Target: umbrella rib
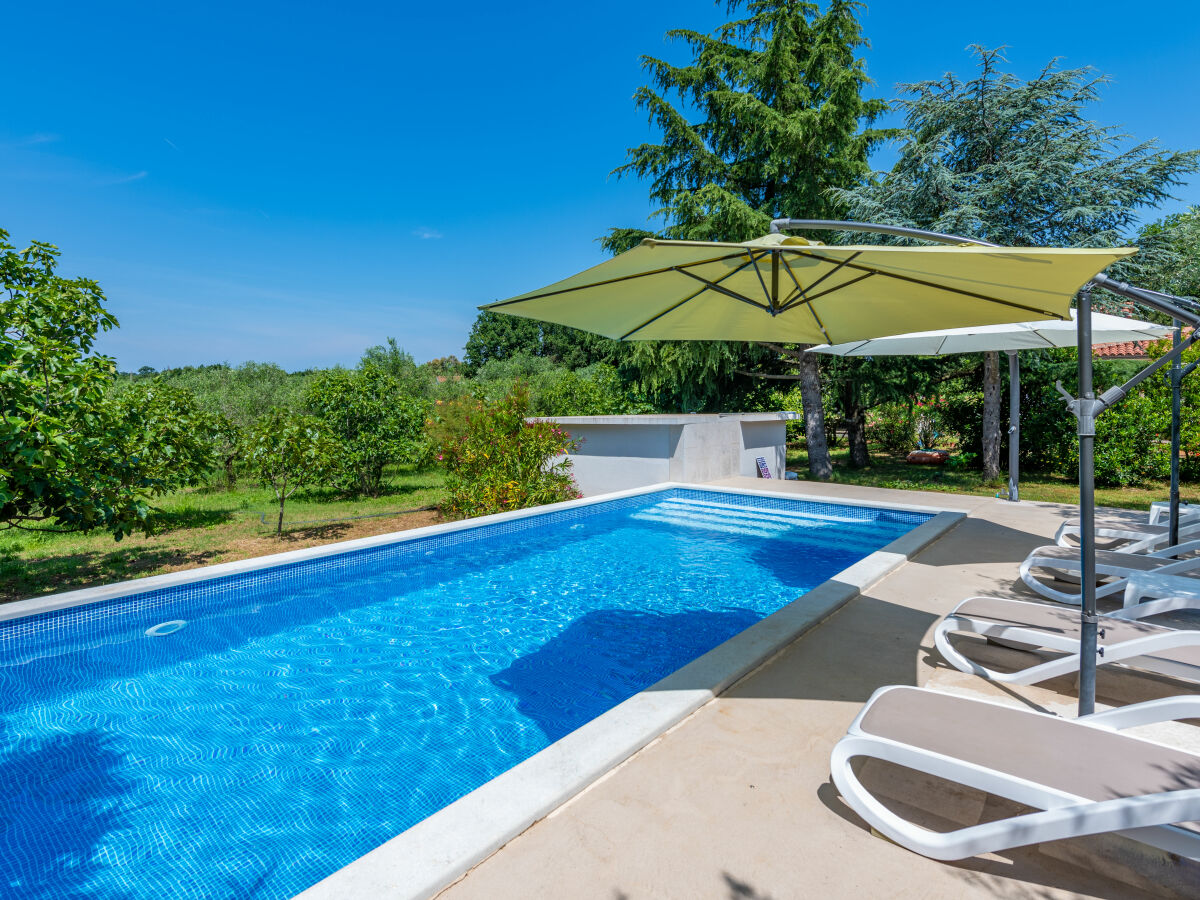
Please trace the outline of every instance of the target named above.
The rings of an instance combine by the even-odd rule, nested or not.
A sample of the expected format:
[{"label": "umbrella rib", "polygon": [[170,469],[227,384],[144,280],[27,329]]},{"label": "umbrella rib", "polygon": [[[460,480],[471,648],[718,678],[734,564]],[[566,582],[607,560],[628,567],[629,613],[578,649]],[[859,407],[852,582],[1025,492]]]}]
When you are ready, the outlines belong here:
[{"label": "umbrella rib", "polygon": [[793,302],[784,309],[788,309],[803,305],[810,305],[816,300],[860,282],[874,275],[881,274],[873,271],[868,270],[862,274],[839,285],[829,288],[818,294],[801,298]]},{"label": "umbrella rib", "polygon": [[[808,308],[822,334],[824,335],[826,342],[832,344],[833,342],[823,323],[813,307],[809,304]],[[805,293],[804,289],[800,284],[785,257],[783,259],[784,265],[795,286],[799,296],[804,297]],[[780,309],[781,312],[788,308],[792,298],[790,298]],[[813,284],[815,284],[832,274],[837,269],[835,268]]]},{"label": "umbrella rib", "polygon": [[795,286],[795,292],[789,294],[782,305],[779,307],[781,311],[786,309],[794,296],[803,296],[804,290],[787,261],[786,257],[781,256],[784,267]]},{"label": "umbrella rib", "polygon": [[739,252],[677,265],[667,266],[658,269],[639,272],[618,277],[557,290],[506,300],[484,305],[481,309],[492,309],[513,304],[525,302],[585,289],[602,286],[673,271],[682,271],[686,268],[705,265],[741,257],[745,251]]},{"label": "umbrella rib", "polygon": [[[683,274],[706,285],[706,289],[710,289],[736,300],[746,303],[773,315],[774,311],[768,306],[753,300],[743,295],[722,286],[718,283],[714,282],[688,271],[680,270],[680,274]],[[754,259],[752,255],[749,264],[754,263]]]},{"label": "umbrella rib", "polygon": [[[767,297],[767,304],[766,309],[773,317],[776,313],[770,292],[767,287],[757,263],[757,259],[751,252],[751,261],[763,291],[764,296]],[[764,252],[763,256],[767,255]]]},{"label": "umbrella rib", "polygon": [[[1063,317],[1046,310],[999,298],[892,272],[888,272],[867,266],[852,263],[853,255],[839,265],[857,270],[919,285],[1015,308],[1060,320],[1065,320]],[[832,260],[817,254],[797,249],[790,252],[811,258],[826,261]],[[837,290],[862,279],[856,279],[830,290]],[[812,302],[817,297],[810,297],[807,302]]]},{"label": "umbrella rib", "polygon": [[[635,333],[645,328],[654,322],[684,305],[711,288],[707,282],[704,287],[657,314],[631,330],[620,336],[618,340],[625,340]],[[723,281],[744,269],[753,259],[751,254],[751,260],[739,266],[722,276],[719,281]],[[691,274],[685,272],[682,274]]]},{"label": "umbrella rib", "polygon": [[[854,259],[861,255],[862,251],[858,251],[836,265],[832,269],[810,284],[807,290],[811,291],[821,283],[833,275],[843,267],[851,264]],[[801,286],[784,257],[785,264],[796,285],[802,299],[798,301],[790,301],[781,309],[786,309],[801,302],[809,302],[805,299],[806,290]],[[827,258],[819,256],[809,257],[827,262],[833,262]]]}]

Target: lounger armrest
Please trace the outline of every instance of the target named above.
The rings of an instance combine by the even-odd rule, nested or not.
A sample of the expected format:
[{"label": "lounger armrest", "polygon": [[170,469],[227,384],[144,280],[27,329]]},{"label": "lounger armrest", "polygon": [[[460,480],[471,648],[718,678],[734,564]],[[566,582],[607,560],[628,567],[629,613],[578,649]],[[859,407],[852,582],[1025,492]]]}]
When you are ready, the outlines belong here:
[{"label": "lounger armrest", "polygon": [[1147,556],[1159,558],[1173,558],[1188,553],[1200,551],[1200,539],[1195,539],[1174,545],[1146,554]]},{"label": "lounger armrest", "polygon": [[1079,722],[1101,727],[1111,730],[1121,730],[1142,725],[1185,719],[1200,719],[1200,695],[1189,695],[1163,698],[1100,712],[1078,718]]},{"label": "lounger armrest", "polygon": [[[1119,618],[1141,618],[1178,609],[1200,606],[1200,579],[1180,573],[1169,574],[1153,573],[1139,573],[1129,576],[1123,596],[1123,609],[1111,614]],[[1160,599],[1150,602],[1144,602],[1147,597]]]}]

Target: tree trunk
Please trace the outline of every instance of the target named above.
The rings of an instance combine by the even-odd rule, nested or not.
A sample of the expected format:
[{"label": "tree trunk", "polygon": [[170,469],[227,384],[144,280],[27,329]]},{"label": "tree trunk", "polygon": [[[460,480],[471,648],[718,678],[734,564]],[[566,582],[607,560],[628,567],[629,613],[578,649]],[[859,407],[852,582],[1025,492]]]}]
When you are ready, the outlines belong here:
[{"label": "tree trunk", "polygon": [[1000,455],[1001,441],[1000,420],[1001,404],[999,351],[991,351],[984,354],[984,374],[982,424],[982,462],[984,479],[988,481],[998,480],[1000,476]]},{"label": "tree trunk", "polygon": [[812,477],[819,480],[829,480],[832,476],[832,467],[825,430],[825,415],[822,398],[819,367],[816,355],[805,352],[799,363],[800,385],[804,418],[809,470]]},{"label": "tree trunk", "polygon": [[852,382],[848,380],[843,384],[842,397],[843,411],[849,445],[851,465],[856,468],[866,468],[871,464],[867,445],[865,427],[865,412],[859,404],[857,392]]},{"label": "tree trunk", "polygon": [[277,526],[277,536],[281,536],[284,517],[284,509],[286,498],[286,479],[284,479],[282,488],[279,493],[280,505]]},{"label": "tree trunk", "polygon": [[224,462],[224,470],[228,489],[235,489],[237,485],[237,480],[235,464],[236,459],[236,455],[229,455]]},{"label": "tree trunk", "polygon": [[870,458],[866,438],[864,415],[862,409],[854,408],[852,415],[847,417],[847,436],[849,444],[851,465],[857,468],[867,468],[870,464]]}]

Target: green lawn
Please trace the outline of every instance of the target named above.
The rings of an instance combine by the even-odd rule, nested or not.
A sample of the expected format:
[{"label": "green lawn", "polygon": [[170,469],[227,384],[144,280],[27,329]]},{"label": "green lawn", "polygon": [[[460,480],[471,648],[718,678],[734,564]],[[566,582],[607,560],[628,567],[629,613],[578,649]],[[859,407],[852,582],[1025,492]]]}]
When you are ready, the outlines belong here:
[{"label": "green lawn", "polygon": [[[985,482],[977,470],[955,469],[949,466],[911,465],[906,463],[903,456],[894,456],[873,448],[871,467],[857,470],[849,465],[849,450],[836,450],[831,453],[835,468],[833,482],[894,489],[936,491],[991,496],[1006,490],[1006,479],[993,483]],[[1020,496],[1022,500],[1045,501],[1072,504],[1078,503],[1078,486],[1075,480],[1033,472],[1020,474]],[[1097,505],[1147,510],[1151,501],[1168,498],[1167,483],[1158,484],[1152,483],[1134,487],[1116,488],[1096,487]],[[796,472],[804,480],[809,480],[807,454],[802,450],[789,448],[787,457],[788,469]],[[1181,486],[1182,500],[1194,503],[1200,501],[1200,485],[1186,484]]]},{"label": "green lawn", "polygon": [[437,522],[435,511],[406,512],[441,502],[443,477],[440,470],[424,470],[398,470],[389,474],[384,494],[377,498],[348,498],[316,492],[296,494],[287,501],[284,535],[274,535],[278,507],[271,492],[248,482],[233,490],[204,488],[182,491],[159,499],[158,504],[163,511],[160,532],[150,537],[133,536],[116,543],[108,533],[69,534],[37,533],[14,530],[0,531],[0,602],[204,565],[229,561]]}]

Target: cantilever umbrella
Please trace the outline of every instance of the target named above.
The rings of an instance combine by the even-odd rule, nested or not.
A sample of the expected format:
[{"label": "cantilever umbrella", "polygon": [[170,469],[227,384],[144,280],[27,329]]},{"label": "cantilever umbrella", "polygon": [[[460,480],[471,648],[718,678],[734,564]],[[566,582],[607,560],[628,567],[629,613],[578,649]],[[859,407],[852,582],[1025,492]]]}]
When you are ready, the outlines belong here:
[{"label": "cantilever umbrella", "polygon": [[906,332],[1046,319],[1068,320],[1072,296],[1096,274],[1132,249],[1069,249],[956,246],[825,245],[778,233],[742,243],[651,240],[592,268],[541,289],[481,307],[489,311],[568,325],[622,340],[753,340],[814,344],[832,344]]},{"label": "cantilever umbrella", "polygon": [[[1071,321],[1036,321],[905,334],[810,348],[814,352],[843,356],[928,356],[999,351],[1008,352],[1010,367],[1010,434],[1008,500],[1018,501],[1018,464],[1020,407],[1018,351],[1022,350],[1077,346],[1076,310],[1071,310]],[[1171,327],[1099,313],[1092,313],[1092,345],[1119,342],[1157,340],[1170,336]]]},{"label": "cantilever umbrella", "polygon": [[[1084,314],[1078,320],[1081,333],[1090,329],[1090,285],[1099,285],[1193,325],[1200,317],[1177,306],[1170,297],[1138,289],[1104,276],[1101,271],[1133,249],[1000,248],[977,240],[890,225],[793,219],[773,221],[771,235],[741,244],[651,240],[597,266],[536,291],[481,307],[491,311],[572,326],[622,340],[731,340],[837,344],[892,334],[1048,319],[1068,320],[1072,297],[1079,291]],[[1080,714],[1093,711],[1097,639],[1092,521],[1094,513],[1092,457],[1093,417],[1170,359],[1165,358],[1120,387],[1093,398],[1089,354],[1080,354],[1080,397],[1071,404],[1080,420],[1081,557],[1084,561]],[[784,228],[865,231],[938,242],[942,246],[824,245],[777,233]]]}]

